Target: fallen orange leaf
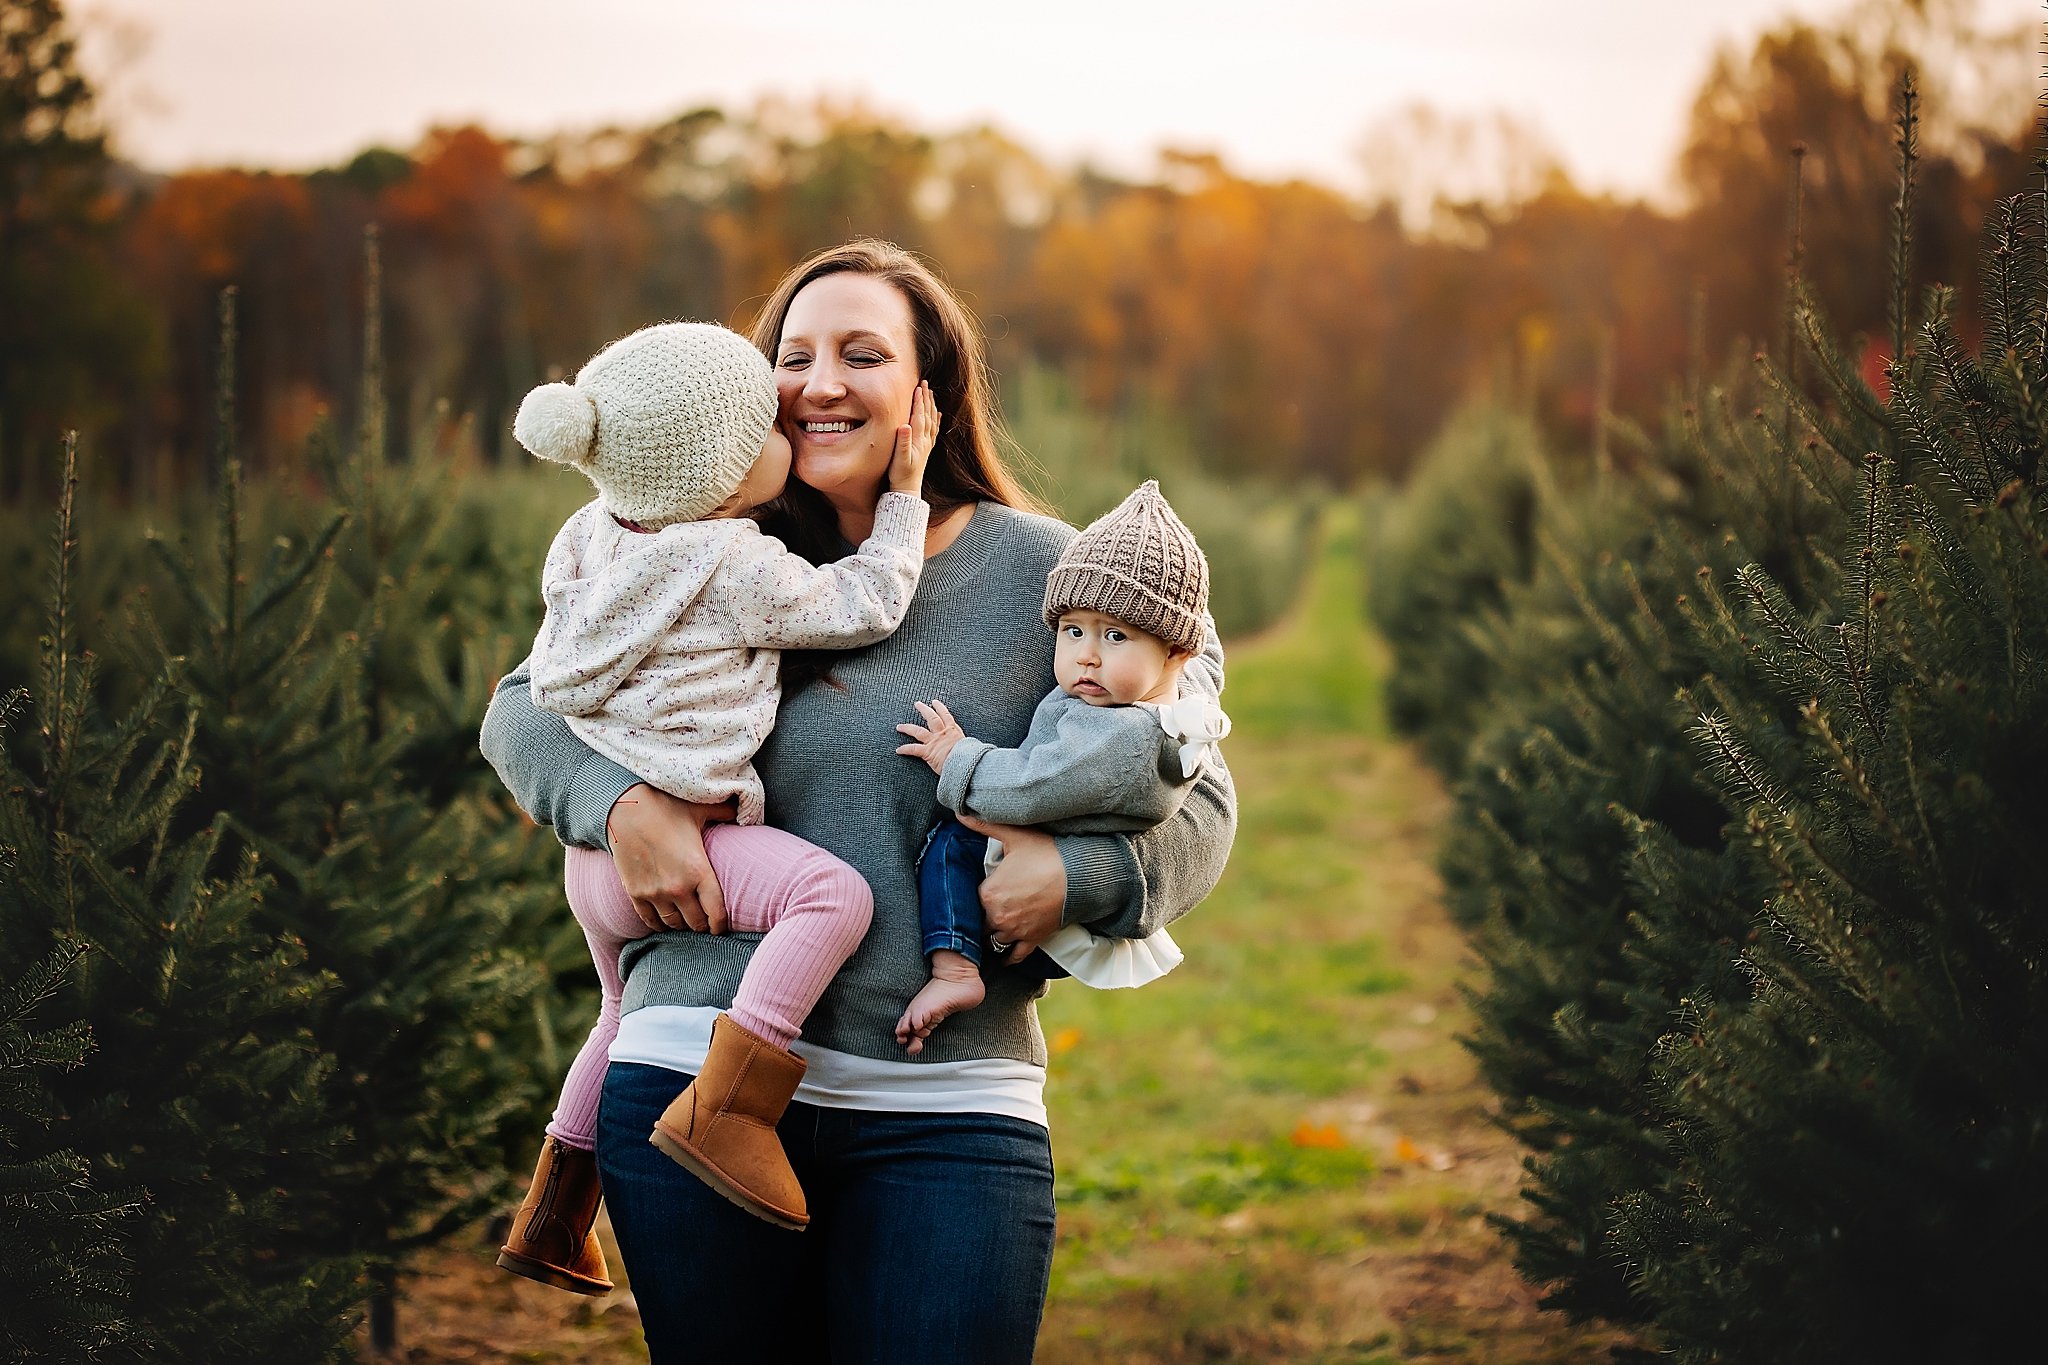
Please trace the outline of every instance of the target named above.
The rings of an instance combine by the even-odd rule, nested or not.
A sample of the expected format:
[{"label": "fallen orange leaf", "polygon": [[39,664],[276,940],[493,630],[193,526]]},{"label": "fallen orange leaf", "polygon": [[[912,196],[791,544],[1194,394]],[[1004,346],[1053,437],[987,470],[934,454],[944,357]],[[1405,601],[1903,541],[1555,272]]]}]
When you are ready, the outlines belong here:
[{"label": "fallen orange leaf", "polygon": [[1417,1144],[1404,1134],[1398,1138],[1394,1146],[1394,1155],[1398,1161],[1418,1163],[1424,1161],[1424,1154]]},{"label": "fallen orange leaf", "polygon": [[1340,1149],[1347,1145],[1335,1125],[1314,1126],[1304,1119],[1291,1134],[1290,1141],[1295,1147]]},{"label": "fallen orange leaf", "polygon": [[1058,1031],[1049,1042],[1050,1051],[1055,1055],[1064,1054],[1076,1046],[1084,1036],[1079,1028],[1067,1027]]}]

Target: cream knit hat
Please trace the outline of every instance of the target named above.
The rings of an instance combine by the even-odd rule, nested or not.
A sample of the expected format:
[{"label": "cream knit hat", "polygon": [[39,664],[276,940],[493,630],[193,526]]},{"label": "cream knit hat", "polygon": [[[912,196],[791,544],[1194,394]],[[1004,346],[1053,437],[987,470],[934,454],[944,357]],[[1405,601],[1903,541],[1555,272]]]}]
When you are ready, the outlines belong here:
[{"label": "cream knit hat", "polygon": [[514,436],[537,457],[578,467],[597,488],[608,512],[649,529],[700,519],[732,497],[754,464],[778,412],[772,367],[748,341],[722,326],[694,323],[667,323],[647,327],[611,344],[585,365],[573,383],[541,384],[523,399],[514,422]]},{"label": "cream knit hat", "polygon": [[1071,610],[1095,610],[1184,649],[1198,653],[1204,643],[1209,574],[1207,561],[1194,537],[1165,500],[1156,480],[1148,480],[1114,509],[1091,524],[1072,540],[1049,574],[1042,612],[1048,625],[1055,627],[1061,614]]}]

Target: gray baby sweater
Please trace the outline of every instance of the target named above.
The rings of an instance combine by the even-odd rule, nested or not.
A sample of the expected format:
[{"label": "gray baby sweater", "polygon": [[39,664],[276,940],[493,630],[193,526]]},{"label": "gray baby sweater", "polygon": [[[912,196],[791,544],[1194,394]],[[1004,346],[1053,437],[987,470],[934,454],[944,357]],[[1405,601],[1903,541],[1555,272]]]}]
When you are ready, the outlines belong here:
[{"label": "gray baby sweater", "polygon": [[1140,705],[1096,706],[1056,688],[1039,703],[1025,738],[1016,749],[1002,749],[969,735],[956,742],[938,779],[937,797],[950,810],[1001,823],[1041,825],[1056,833],[1134,832],[1152,827],[1175,814],[1191,784],[1181,773],[1178,740],[1165,733],[1155,712]]},{"label": "gray baby sweater", "polygon": [[[1046,575],[1075,531],[1058,521],[982,502],[954,543],[930,559],[904,622],[888,640],[837,656],[829,677],[784,697],[775,729],[755,759],[767,793],[767,820],[834,853],[863,873],[875,896],[874,923],[803,1026],[806,1042],[877,1060],[905,1061],[893,1025],[928,974],[919,932],[915,866],[927,830],[942,816],[933,775],[921,760],[896,754],[896,723],[915,719],[913,700],[943,699],[967,731],[1006,748],[1024,739],[1038,703],[1052,686],[1053,637],[1039,615]],[[1057,840],[1068,878],[1064,919],[1115,937],[1143,937],[1177,918],[1208,894],[1223,870],[1235,829],[1235,794],[1224,763],[1208,762],[1173,817],[1141,834],[1065,834]],[[523,666],[500,683],[483,724],[482,749],[521,806],[568,842],[602,849],[610,807],[638,778],[581,744],[560,717],[532,706]],[[622,952],[625,1013],[649,1005],[728,1006],[759,935],[710,936],[677,930],[634,942]],[[949,1020],[929,1041],[918,1062],[1003,1057],[1044,1065],[1046,1053],[1033,1002],[1045,987],[1016,973],[995,971],[984,1004]],[[1213,696],[1221,684],[1221,654],[1212,631],[1208,651],[1189,665],[1183,686]]]}]

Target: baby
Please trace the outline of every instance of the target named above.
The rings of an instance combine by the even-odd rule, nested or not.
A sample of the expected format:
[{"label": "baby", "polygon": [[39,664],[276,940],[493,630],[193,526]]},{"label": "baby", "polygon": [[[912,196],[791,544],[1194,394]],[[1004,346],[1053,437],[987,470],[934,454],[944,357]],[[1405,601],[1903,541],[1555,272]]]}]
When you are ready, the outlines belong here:
[{"label": "baby", "polygon": [[[1131,833],[1149,828],[1175,814],[1230,722],[1206,696],[1180,696],[1183,669],[1204,647],[1209,567],[1195,539],[1164,499],[1156,481],[1149,481],[1074,538],[1049,575],[1042,613],[1055,633],[1054,690],[1039,704],[1021,746],[1004,750],[966,735],[942,701],[914,703],[924,723],[896,727],[911,739],[896,752],[923,759],[939,777],[937,800],[954,813],[996,823],[1045,826],[1052,833]],[[896,1024],[896,1039],[914,1056],[939,1022],[982,1001],[979,882],[1001,849],[953,819],[933,829],[920,865],[920,915],[931,976]],[[1069,975],[1098,988],[1134,987],[1156,979],[1181,961],[1181,952],[1164,930],[1138,940],[1111,938],[1068,924],[1015,967],[1047,979]],[[990,938],[991,952],[1001,958],[1015,946]]]},{"label": "baby", "polygon": [[[788,1049],[828,982],[866,934],[873,903],[866,881],[844,861],[763,822],[764,792],[752,760],[773,726],[779,701],[779,650],[861,646],[885,638],[902,622],[921,576],[928,509],[920,490],[941,417],[922,383],[897,438],[870,536],[850,557],[818,567],[792,553],[745,515],[782,493],[793,456],[776,425],[777,395],[770,364],[748,341],[719,326],[671,323],[642,329],[604,349],[568,384],[543,384],[521,402],[514,435],[537,456],[578,467],[599,491],[556,535],[542,572],[546,613],[531,654],[530,687],[536,705],[561,714],[584,743],[658,788],[691,803],[735,803],[737,824],[707,828],[706,846],[732,930],[763,933],[728,1010],[717,1017],[704,1067],[659,1119],[650,1141],[740,1207],[788,1229],[808,1223],[807,1203],[774,1129],[806,1068]],[[618,1021],[620,948],[649,931],[603,853],[567,849],[568,901],[590,945],[603,990],[600,1017],[571,1068],[530,1189],[498,1260],[505,1269],[576,1293],[597,1294],[612,1288],[592,1228],[599,1197],[593,1150],[597,1101]]]}]

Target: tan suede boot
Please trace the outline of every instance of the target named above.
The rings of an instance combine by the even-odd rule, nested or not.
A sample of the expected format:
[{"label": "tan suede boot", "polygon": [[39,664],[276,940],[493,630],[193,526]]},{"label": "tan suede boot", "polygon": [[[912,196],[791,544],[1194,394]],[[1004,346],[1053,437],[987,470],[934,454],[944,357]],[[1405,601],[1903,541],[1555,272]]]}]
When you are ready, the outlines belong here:
[{"label": "tan suede boot", "polygon": [[736,1205],[778,1226],[801,1231],[809,1222],[806,1199],[775,1129],[807,1067],[802,1060],[758,1037],[721,1012],[714,1022],[711,1046],[700,1075],[664,1110],[649,1140]]},{"label": "tan suede boot", "polygon": [[567,1145],[550,1135],[545,1141],[529,1191],[515,1215],[508,1238],[496,1261],[501,1268],[551,1286],[584,1295],[600,1295],[613,1290],[603,1252],[593,1228],[601,1197],[595,1154]]}]

